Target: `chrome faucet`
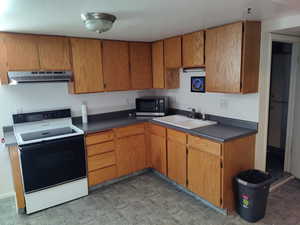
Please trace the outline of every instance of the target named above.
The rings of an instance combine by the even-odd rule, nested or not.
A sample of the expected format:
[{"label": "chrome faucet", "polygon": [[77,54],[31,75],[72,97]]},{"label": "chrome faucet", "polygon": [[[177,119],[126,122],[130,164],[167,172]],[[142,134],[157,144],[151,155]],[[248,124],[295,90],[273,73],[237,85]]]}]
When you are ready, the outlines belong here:
[{"label": "chrome faucet", "polygon": [[191,107],[187,108],[192,111],[190,112],[191,113],[187,116],[194,119],[196,118],[196,109]]}]

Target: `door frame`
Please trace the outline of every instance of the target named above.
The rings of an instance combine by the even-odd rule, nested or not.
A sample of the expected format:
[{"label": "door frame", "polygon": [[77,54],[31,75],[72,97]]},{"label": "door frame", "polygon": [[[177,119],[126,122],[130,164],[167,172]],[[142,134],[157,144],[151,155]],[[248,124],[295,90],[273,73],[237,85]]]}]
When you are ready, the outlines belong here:
[{"label": "door frame", "polygon": [[289,43],[293,44],[291,64],[291,75],[290,82],[289,99],[288,112],[287,131],[284,167],[284,171],[290,172],[291,168],[291,160],[292,144],[293,132],[294,110],[295,102],[296,80],[297,73],[299,72],[299,52],[300,38],[298,37],[267,32],[262,34],[262,41],[261,56],[262,56],[260,68],[261,73],[259,83],[259,131],[257,135],[255,163],[255,167],[264,171],[266,170],[267,150],[268,127],[269,123],[269,103],[270,99],[269,97],[271,82],[271,69],[272,47],[272,42],[275,41]]}]

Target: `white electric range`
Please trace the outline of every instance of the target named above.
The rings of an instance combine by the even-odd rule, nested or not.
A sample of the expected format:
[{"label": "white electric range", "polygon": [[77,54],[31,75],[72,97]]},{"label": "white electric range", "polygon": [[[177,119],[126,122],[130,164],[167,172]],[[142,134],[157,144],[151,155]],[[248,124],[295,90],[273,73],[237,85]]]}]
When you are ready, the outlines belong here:
[{"label": "white electric range", "polygon": [[86,160],[84,141],[84,132],[72,124],[71,112],[70,109],[57,110],[17,114],[13,115],[14,127],[14,132],[18,143],[21,168],[24,188],[26,207],[26,213],[28,214],[53,206],[78,198],[88,195]]}]

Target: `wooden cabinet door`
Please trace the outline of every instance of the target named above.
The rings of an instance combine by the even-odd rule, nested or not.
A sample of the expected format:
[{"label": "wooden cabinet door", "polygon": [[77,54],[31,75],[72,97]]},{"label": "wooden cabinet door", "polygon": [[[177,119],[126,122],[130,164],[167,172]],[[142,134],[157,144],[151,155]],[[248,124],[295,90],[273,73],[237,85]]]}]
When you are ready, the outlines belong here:
[{"label": "wooden cabinet door", "polygon": [[118,176],[122,176],[144,169],[146,166],[146,156],[145,135],[143,134],[138,134],[140,135],[136,135],[128,137],[121,138],[116,141],[117,158]]},{"label": "wooden cabinet door", "polygon": [[40,63],[40,68],[43,70],[71,70],[70,58],[70,54],[69,39],[64,37],[44,36],[40,36],[38,40],[38,44]]},{"label": "wooden cabinet door", "polygon": [[213,204],[219,207],[221,206],[221,158],[213,154],[193,148],[188,148],[188,188],[193,192],[197,194]]},{"label": "wooden cabinet door", "polygon": [[164,47],[163,41],[152,42],[152,62],[153,80],[153,88],[161,89],[165,88],[164,68]]},{"label": "wooden cabinet door", "polygon": [[203,67],[205,63],[204,62],[204,31],[199,31],[189,34],[183,35],[182,40],[182,46],[183,66],[184,68],[193,67]]},{"label": "wooden cabinet door", "polygon": [[180,143],[174,141],[168,140],[167,149],[168,155],[167,153],[168,161],[167,159],[168,171],[168,177],[173,180],[177,183],[183,186],[186,186],[186,176],[187,170],[186,172],[187,162],[186,145],[184,145]]},{"label": "wooden cabinet door", "polygon": [[37,46],[38,40],[38,36],[21,34],[5,34],[4,37],[4,44],[6,48],[7,68],[8,70],[12,71],[17,70],[15,71],[26,70],[39,70],[40,68],[39,62],[38,45]]},{"label": "wooden cabinet door", "polygon": [[103,43],[103,68],[105,88],[106,91],[114,91],[131,90],[131,80],[129,70],[129,46],[128,42],[122,41],[112,41],[104,40]]},{"label": "wooden cabinet door", "polygon": [[136,90],[141,89],[148,89],[152,88],[152,73],[151,44],[149,43],[135,42],[131,42],[129,46],[130,50],[130,63],[131,79],[131,83],[132,89]]},{"label": "wooden cabinet door", "polygon": [[100,92],[104,90],[102,66],[101,44],[99,40],[86,39],[76,38],[71,38],[72,59],[73,63],[74,81],[74,93],[87,93]]},{"label": "wooden cabinet door", "polygon": [[175,37],[167,39],[164,40],[164,58],[165,68],[168,69],[180,68],[182,66],[182,62],[181,41],[181,37],[179,36],[180,37]]},{"label": "wooden cabinet door", "polygon": [[166,138],[157,135],[151,134],[150,135],[151,155],[152,167],[161,173],[165,175],[167,175],[167,155],[166,142]]},{"label": "wooden cabinet door", "polygon": [[206,87],[208,92],[236,93],[239,93],[241,90],[242,48],[243,28],[243,24],[244,23],[240,22],[206,30],[206,35],[205,52],[206,56]]}]

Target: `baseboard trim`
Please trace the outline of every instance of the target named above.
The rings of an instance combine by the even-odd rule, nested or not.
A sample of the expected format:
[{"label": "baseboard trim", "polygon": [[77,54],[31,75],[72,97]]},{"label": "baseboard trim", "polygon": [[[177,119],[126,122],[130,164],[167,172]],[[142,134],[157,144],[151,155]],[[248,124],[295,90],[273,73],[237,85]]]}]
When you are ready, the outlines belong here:
[{"label": "baseboard trim", "polygon": [[101,183],[97,185],[90,187],[89,190],[91,192],[106,186],[114,184],[120,182],[124,180],[127,180],[129,178],[138,176],[151,171],[151,169],[149,168],[147,168],[140,171],[136,172],[135,172],[131,174],[114,179],[103,183]]},{"label": "baseboard trim", "polygon": [[295,177],[291,175],[292,176],[286,177],[286,178],[279,181],[271,185],[270,190],[270,192],[272,192],[278,188],[291,180],[295,179]]},{"label": "baseboard trim", "polygon": [[201,202],[205,205],[219,213],[226,216],[228,215],[228,211],[225,209],[220,208],[214,205],[202,198],[196,194],[190,191],[184,187],[179,185],[175,182],[159,172],[154,169],[153,168],[153,173],[163,180],[169,183],[174,186],[178,189],[186,194],[190,195],[192,197]]},{"label": "baseboard trim", "polygon": [[7,192],[9,193],[0,194],[0,199],[4,199],[8,198],[15,197],[15,192]]}]

